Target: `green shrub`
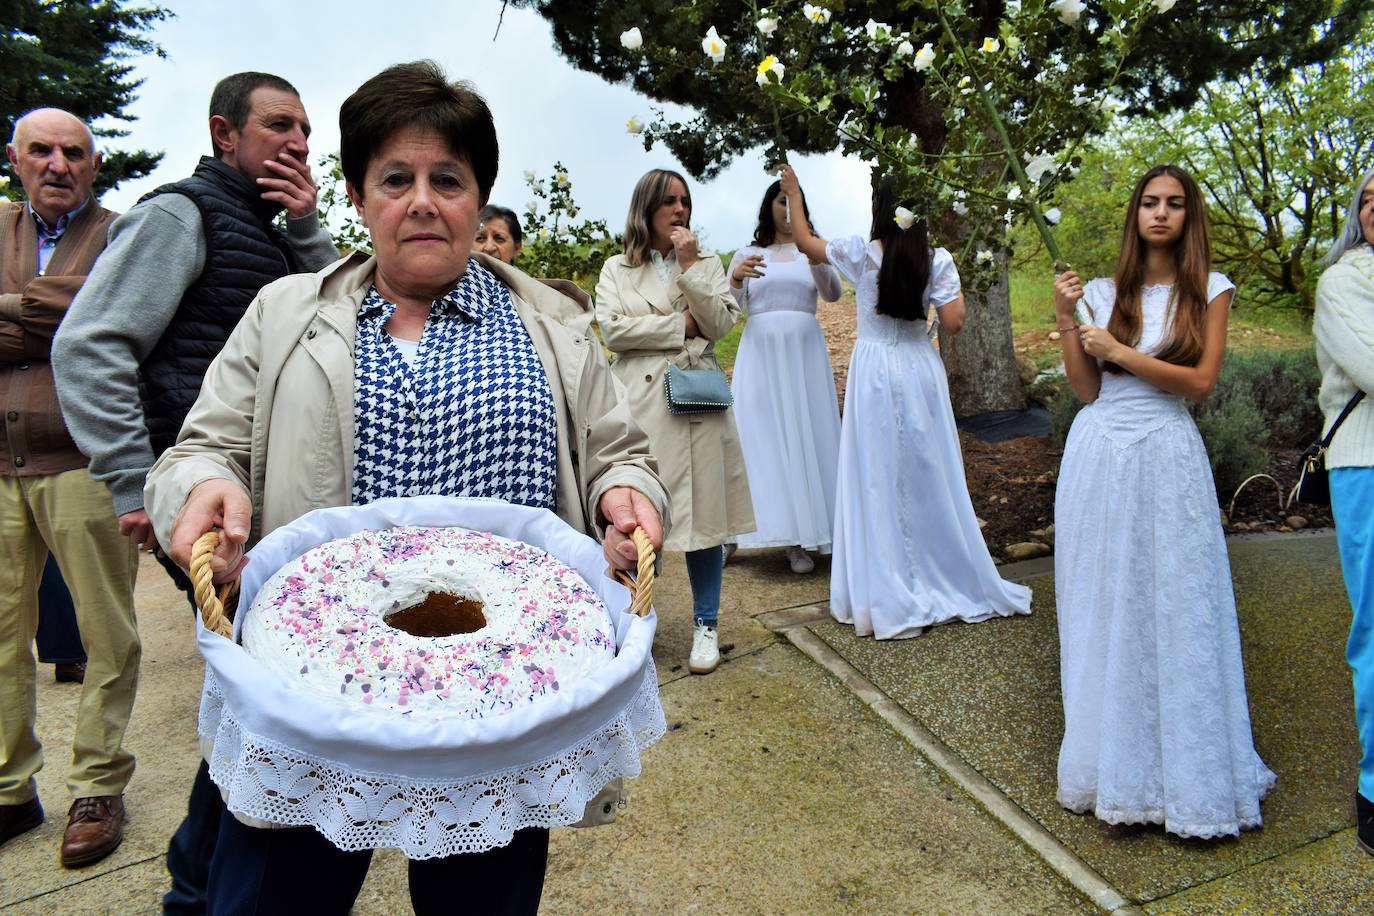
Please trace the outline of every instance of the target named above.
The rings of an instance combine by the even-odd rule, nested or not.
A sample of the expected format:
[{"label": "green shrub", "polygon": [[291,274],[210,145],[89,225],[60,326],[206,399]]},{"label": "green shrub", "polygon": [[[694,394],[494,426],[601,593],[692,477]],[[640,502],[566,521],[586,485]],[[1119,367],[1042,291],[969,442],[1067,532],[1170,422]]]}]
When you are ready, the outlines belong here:
[{"label": "green shrub", "polygon": [[1265,471],[1268,465],[1267,445],[1270,440],[1269,429],[1251,392],[1239,384],[1228,385],[1224,392],[1219,378],[1217,387],[1207,401],[1192,409],[1210,461],[1217,492],[1223,498],[1227,498],[1248,476]]},{"label": "green shrub", "polygon": [[1074,419],[1084,405],[1074,392],[1071,386],[1066,381],[1046,403],[1051,419],[1051,436],[1056,445],[1062,448]]},{"label": "green shrub", "polygon": [[1247,392],[1268,436],[1268,442],[1279,447],[1304,447],[1319,434],[1323,419],[1316,397],[1322,379],[1312,350],[1252,350],[1245,352],[1233,351],[1228,354],[1215,388],[1208,400],[1194,410],[1200,421],[1213,404],[1225,404],[1237,390]]}]

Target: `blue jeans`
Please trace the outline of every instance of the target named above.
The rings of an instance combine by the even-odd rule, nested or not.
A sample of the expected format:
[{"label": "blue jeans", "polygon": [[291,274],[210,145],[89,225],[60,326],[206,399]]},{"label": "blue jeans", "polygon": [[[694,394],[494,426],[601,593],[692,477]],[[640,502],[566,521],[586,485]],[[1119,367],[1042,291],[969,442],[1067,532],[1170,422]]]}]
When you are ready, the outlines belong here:
[{"label": "blue jeans", "polygon": [[717,625],[723,576],[723,550],[721,546],[686,552],[686,565],[693,598],[693,621],[713,627]]},{"label": "blue jeans", "polygon": [[65,664],[86,663],[87,657],[82,642],[72,597],[53,554],[49,552],[38,590],[39,620],[36,636],[39,662],[53,664]]},{"label": "blue jeans", "polygon": [[1374,802],[1374,467],[1333,468],[1328,475],[1343,575],[1352,609],[1352,623],[1346,651],[1347,662],[1352,670],[1355,716],[1362,750],[1359,777],[1359,793]]}]

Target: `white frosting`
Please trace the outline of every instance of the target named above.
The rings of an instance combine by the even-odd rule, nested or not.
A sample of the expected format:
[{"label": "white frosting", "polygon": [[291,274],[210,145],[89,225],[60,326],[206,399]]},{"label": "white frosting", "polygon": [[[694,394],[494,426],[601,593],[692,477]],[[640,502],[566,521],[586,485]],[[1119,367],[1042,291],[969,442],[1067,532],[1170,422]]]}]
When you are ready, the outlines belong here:
[{"label": "white frosting", "polygon": [[[614,637],[607,612],[593,589],[577,572],[538,548],[510,539],[460,528],[405,527],[362,532],[317,546],[277,571],[260,589],[242,625],[243,648],[282,678],[349,703],[411,715],[482,717],[498,715],[556,691],[614,656]],[[417,604],[434,591],[480,601],[487,624],[473,633],[420,638],[386,624],[385,615]]]}]

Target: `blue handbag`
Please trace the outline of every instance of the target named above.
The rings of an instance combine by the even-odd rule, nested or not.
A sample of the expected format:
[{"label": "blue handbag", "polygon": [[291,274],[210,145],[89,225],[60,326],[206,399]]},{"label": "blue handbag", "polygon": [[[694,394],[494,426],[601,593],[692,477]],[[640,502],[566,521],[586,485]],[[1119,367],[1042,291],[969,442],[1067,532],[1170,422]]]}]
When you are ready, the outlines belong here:
[{"label": "blue handbag", "polygon": [[732,406],[733,396],[724,372],[718,369],[701,369],[691,370],[683,369],[669,360],[664,378],[665,392],[669,411],[674,414],[708,413],[724,411]]}]

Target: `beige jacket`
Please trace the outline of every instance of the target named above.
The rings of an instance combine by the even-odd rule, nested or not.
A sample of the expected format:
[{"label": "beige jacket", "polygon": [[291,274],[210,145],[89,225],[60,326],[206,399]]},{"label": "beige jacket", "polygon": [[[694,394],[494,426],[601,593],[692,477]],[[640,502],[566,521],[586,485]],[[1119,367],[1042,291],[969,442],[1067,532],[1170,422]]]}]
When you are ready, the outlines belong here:
[{"label": "beige jacket", "polygon": [[[249,494],[253,509],[250,543],[315,508],[347,505],[350,501],[354,460],[355,341],[357,312],[373,278],[375,260],[355,253],[317,273],[292,275],[264,287],[212,365],[175,445],[160,457],[148,475],[145,503],[161,543],[169,543],[173,524],[191,489],[203,480],[219,478],[238,482]],[[515,305],[539,355],[554,395],[558,430],[556,513],[573,527],[599,538],[601,496],[612,486],[629,486],[649,497],[669,529],[668,501],[645,435],[633,419],[596,342],[563,323],[584,314],[575,303],[515,269],[481,255],[473,255],[511,288]]]},{"label": "beige jacket", "polygon": [[[665,542],[665,549],[689,551],[719,545],[735,535],[755,530],[752,503],[732,409],[717,413],[675,415],[668,412],[663,381],[668,359],[683,368],[718,368],[713,343],[728,334],[741,317],[741,308],[731,295],[720,260],[709,252],[684,273],[674,261],[666,291],[652,262],[632,268],[621,254],[604,263],[596,293],[596,315],[606,346],[617,354],[612,368],[627,390],[634,417],[648,434],[651,452],[658,458],[660,476],[670,496],[674,529]],[[685,313],[690,311],[702,336],[685,339]]]}]

